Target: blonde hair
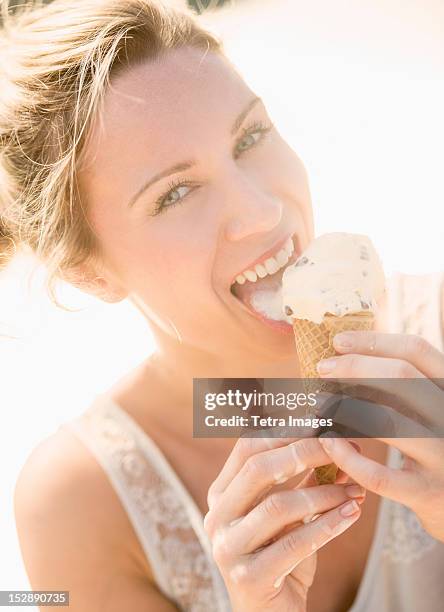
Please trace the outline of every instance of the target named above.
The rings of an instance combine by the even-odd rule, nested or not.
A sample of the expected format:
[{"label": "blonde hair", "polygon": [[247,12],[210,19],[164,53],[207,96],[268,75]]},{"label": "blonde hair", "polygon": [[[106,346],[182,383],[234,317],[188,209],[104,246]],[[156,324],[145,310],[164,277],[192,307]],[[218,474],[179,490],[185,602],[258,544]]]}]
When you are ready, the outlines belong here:
[{"label": "blonde hair", "polygon": [[19,247],[31,250],[47,267],[46,287],[52,301],[62,308],[55,295],[55,281],[79,265],[100,255],[99,245],[87,221],[86,212],[77,187],[76,171],[87,142],[90,127],[102,100],[111,76],[136,62],[155,58],[167,50],[187,46],[223,53],[223,43],[212,33],[199,25],[191,10],[157,0],[57,0],[45,5],[42,0],[32,0],[14,14],[10,13],[9,0],[1,0],[4,32],[0,32],[0,268],[5,267]]}]

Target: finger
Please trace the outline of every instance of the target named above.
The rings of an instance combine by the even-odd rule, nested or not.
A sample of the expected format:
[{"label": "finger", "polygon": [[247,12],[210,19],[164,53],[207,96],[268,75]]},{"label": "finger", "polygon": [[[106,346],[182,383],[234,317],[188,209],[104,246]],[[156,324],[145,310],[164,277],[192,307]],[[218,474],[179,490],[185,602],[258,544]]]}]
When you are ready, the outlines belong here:
[{"label": "finger", "polygon": [[[364,388],[363,395],[367,394],[365,389],[380,390],[382,403],[386,403],[392,405],[401,412],[414,419],[415,414],[420,415],[433,429],[436,435],[442,435],[444,431],[444,426],[442,406],[444,398],[441,389],[410,364],[401,360],[353,354],[347,354],[320,361],[318,365],[318,372],[323,379],[334,378],[339,381],[353,379],[362,379],[361,383]],[[418,424],[418,431],[416,435],[425,437],[432,432],[422,432]]]},{"label": "finger", "polygon": [[283,447],[299,439],[293,437],[289,438],[259,437],[247,437],[245,436],[238,439],[222,469],[209,488],[207,498],[208,507],[211,509],[216,500],[242,468],[248,458],[258,453],[275,448]]},{"label": "finger", "polygon": [[376,438],[392,447],[397,448],[400,452],[416,461],[425,467],[433,468],[442,466],[444,453],[444,439],[426,437],[428,438]]},{"label": "finger", "polygon": [[[356,484],[350,477],[347,473],[342,470],[343,469],[338,468],[337,475],[336,474],[335,484]],[[357,452],[362,453],[362,449],[360,445],[356,442],[352,440],[349,440],[350,444],[351,444],[356,448]],[[314,484],[317,484],[316,477],[314,470],[313,469],[313,474]]]},{"label": "finger", "polygon": [[390,358],[409,362],[424,375],[430,378],[444,379],[444,354],[437,349],[419,335],[381,333],[373,331],[351,331],[349,332],[342,332],[334,337],[333,343],[335,350],[341,353],[353,353]]},{"label": "finger", "polygon": [[[313,486],[319,486],[315,470],[311,469],[309,472],[294,488],[305,488]],[[353,482],[351,478],[342,470],[338,468],[335,481],[333,484],[352,484]],[[356,442],[352,440],[349,440],[350,444],[351,444],[356,448],[357,452],[362,453],[362,449],[360,445]]]},{"label": "finger", "polygon": [[[398,437],[402,438],[435,440],[435,449],[439,439],[438,426],[427,424],[427,418],[418,414],[419,409],[415,410],[404,405],[396,398],[388,397],[385,401],[395,404],[395,408],[382,404],[380,396],[387,394],[376,389],[363,388],[359,384],[356,390],[347,389],[347,395],[338,402],[333,420],[334,424],[334,430],[345,437],[356,436],[381,439]],[[415,451],[421,453],[424,444],[419,443]],[[373,396],[371,401],[364,401],[361,396]],[[421,457],[419,453],[417,458],[421,461]],[[425,422],[427,426],[420,424]],[[405,416],[404,412],[411,417]]]},{"label": "finger", "polygon": [[314,469],[310,469],[309,471],[302,479],[294,488],[306,488],[312,486],[319,486],[317,483],[315,471]]},{"label": "finger", "polygon": [[411,502],[418,494],[419,488],[418,477],[413,473],[387,467],[359,454],[348,441],[342,438],[328,437],[319,437],[320,442],[333,461],[346,472],[359,484],[365,488],[379,495],[390,498],[404,504]]},{"label": "finger", "polygon": [[[267,567],[262,563],[254,565],[244,560],[237,561],[230,569],[228,575],[229,580],[232,584],[241,583],[242,587],[254,592],[258,584],[261,585],[262,589],[268,591],[269,599],[272,600],[278,593],[277,588],[272,584],[276,582],[276,573],[273,567]],[[301,596],[305,601],[307,589],[312,585],[316,570],[317,562],[317,555],[314,553],[297,563],[297,576],[295,576],[294,588],[301,592]],[[281,581],[295,568],[291,567],[283,577]],[[258,574],[258,569],[262,572],[260,576]],[[223,549],[220,554],[224,557]],[[213,550],[213,557],[216,558]]]},{"label": "finger", "polygon": [[[318,483],[315,470],[311,468],[308,473],[292,488],[294,489],[305,488],[313,486],[319,486]],[[345,472],[340,469],[338,470],[334,484],[351,484],[352,480]],[[351,444],[356,448],[357,452],[362,453],[362,448],[358,443],[353,440],[349,440],[350,444]]]},{"label": "finger", "polygon": [[233,526],[229,536],[238,555],[251,553],[275,537],[287,526],[299,521],[307,523],[316,515],[326,512],[342,504],[349,499],[356,499],[362,502],[365,497],[365,489],[358,485],[324,485],[308,488],[292,490],[283,490],[271,493],[257,506]]},{"label": "finger", "polygon": [[254,503],[254,507],[264,500],[272,489],[275,491],[286,490],[291,490],[299,488],[304,488],[314,486],[319,486],[316,479],[316,475],[314,469],[310,469],[307,474],[305,474],[299,482],[293,486],[288,487],[285,483],[280,485],[271,485],[264,490],[264,492],[257,497]]},{"label": "finger", "polygon": [[[313,486],[319,486],[317,479],[316,474],[314,469],[309,469],[308,473],[304,475],[300,481],[289,487],[293,489],[305,488]],[[261,502],[267,495],[271,489],[278,490],[282,490],[286,488],[286,483],[279,485],[273,484],[266,488],[255,500],[255,505]],[[336,479],[334,484],[350,484],[353,482],[348,475],[338,468]],[[355,446],[359,453],[363,451],[357,442],[353,441],[350,441],[351,444]]]},{"label": "finger", "polygon": [[360,517],[360,505],[353,499],[345,503],[338,508],[328,511],[312,522],[294,529],[258,553],[253,553],[252,562],[252,572],[261,579],[269,575],[271,567],[274,572],[274,588],[280,588],[286,576],[292,572],[303,560],[310,556],[327,543],[348,529]]},{"label": "finger", "polygon": [[293,477],[303,473],[308,469],[329,463],[330,459],[319,443],[318,438],[309,438],[291,443],[283,447],[266,451],[250,456],[211,508],[205,519],[205,529],[209,528],[211,534],[211,525],[228,524],[237,517],[243,516],[250,510],[254,503],[263,492],[272,485],[281,484]]},{"label": "finger", "polygon": [[387,358],[372,356],[361,355],[356,353],[350,353],[345,355],[341,355],[319,361],[317,368],[319,374],[323,377],[328,378],[332,377],[345,378],[405,378],[409,379],[416,378],[427,378],[411,364],[401,359]]}]

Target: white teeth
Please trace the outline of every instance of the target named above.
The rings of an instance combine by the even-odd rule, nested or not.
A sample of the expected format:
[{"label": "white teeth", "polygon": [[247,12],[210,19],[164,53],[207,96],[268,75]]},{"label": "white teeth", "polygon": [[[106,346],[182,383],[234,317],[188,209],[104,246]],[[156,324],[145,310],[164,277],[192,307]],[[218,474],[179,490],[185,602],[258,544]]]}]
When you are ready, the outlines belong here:
[{"label": "white teeth", "polygon": [[265,267],[261,264],[257,264],[255,267],[255,270],[259,278],[264,278],[268,273]]},{"label": "white teeth", "polygon": [[257,278],[258,278],[256,273],[250,270],[248,270],[243,273],[246,278],[250,281],[252,282],[256,282]]},{"label": "white teeth", "polygon": [[244,284],[247,280],[254,283],[259,278],[263,278],[268,275],[271,275],[277,272],[278,270],[286,265],[294,250],[294,246],[292,238],[289,238],[281,250],[273,257],[271,257],[261,264],[256,264],[253,270],[246,270],[241,274],[236,277],[235,281],[240,284]]},{"label": "white teeth", "polygon": [[289,255],[284,249],[280,251],[279,252],[275,257],[280,266],[280,267],[286,264],[289,258]]},{"label": "white teeth", "polygon": [[290,257],[294,250],[294,246],[292,238],[288,238],[290,239],[285,243],[284,248],[284,249],[288,254]]},{"label": "white teeth", "polygon": [[264,263],[264,265],[266,269],[269,274],[274,274],[279,268],[280,267],[276,259],[272,258],[268,258]]}]

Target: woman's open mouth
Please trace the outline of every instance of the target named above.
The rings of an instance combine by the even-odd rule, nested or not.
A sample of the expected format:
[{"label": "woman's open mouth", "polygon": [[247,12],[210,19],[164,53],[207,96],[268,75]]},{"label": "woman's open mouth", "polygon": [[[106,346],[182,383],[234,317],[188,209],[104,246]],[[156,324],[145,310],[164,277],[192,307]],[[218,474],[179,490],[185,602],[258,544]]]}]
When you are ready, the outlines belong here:
[{"label": "woman's open mouth", "polygon": [[295,243],[298,247],[298,241],[295,234],[286,240],[282,246],[278,247],[274,254],[261,259],[258,263],[239,274],[231,285],[230,290],[247,312],[264,323],[283,333],[292,333],[291,319],[282,312],[282,278],[285,268],[295,262],[300,254],[299,248],[295,248]]}]

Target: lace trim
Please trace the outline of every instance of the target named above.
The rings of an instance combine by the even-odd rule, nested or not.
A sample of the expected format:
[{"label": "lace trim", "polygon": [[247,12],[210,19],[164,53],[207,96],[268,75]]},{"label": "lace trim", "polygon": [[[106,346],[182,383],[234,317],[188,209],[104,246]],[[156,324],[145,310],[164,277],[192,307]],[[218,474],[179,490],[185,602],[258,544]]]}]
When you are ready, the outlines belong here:
[{"label": "lace trim", "polygon": [[[230,612],[229,601],[224,584],[215,564],[209,561],[208,553],[198,538],[184,500],[173,487],[169,475],[156,464],[153,454],[154,449],[146,450],[151,441],[143,432],[143,440],[136,430],[137,424],[130,424],[131,418],[103,395],[98,397],[85,413],[66,423],[93,453],[110,479],[132,523],[152,569],[156,582],[163,593],[183,610],[194,612]],[[157,464],[165,457],[157,451]]]},{"label": "lace trim", "polygon": [[388,510],[389,514],[388,519],[390,526],[382,551],[382,556],[389,559],[391,562],[401,564],[409,564],[420,559],[433,548],[437,546],[438,542],[424,530],[418,518],[410,509],[403,505],[389,500]]}]

